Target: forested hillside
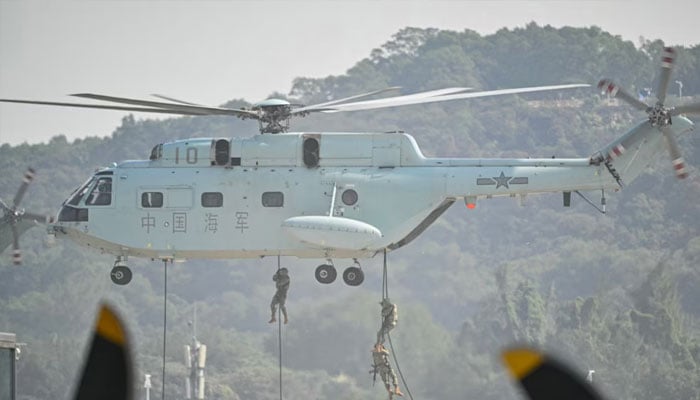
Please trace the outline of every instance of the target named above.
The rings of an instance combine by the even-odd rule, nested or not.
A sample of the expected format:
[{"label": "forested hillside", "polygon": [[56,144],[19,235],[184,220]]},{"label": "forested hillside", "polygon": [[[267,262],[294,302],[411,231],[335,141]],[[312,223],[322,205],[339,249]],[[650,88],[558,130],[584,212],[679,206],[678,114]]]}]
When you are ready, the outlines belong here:
[{"label": "forested hillside", "polygon": [[[688,179],[677,181],[666,153],[625,190],[608,194],[608,214],[602,215],[577,197],[570,208],[563,208],[561,195],[530,196],[521,205],[517,199],[482,199],[474,211],[457,203],[411,244],[389,254],[389,290],[401,313],[392,337],[403,374],[415,399],[521,399],[498,359],[500,350],[514,343],[531,343],[569,361],[582,375],[594,368],[596,385],[610,399],[700,399],[700,136],[697,131],[678,139],[691,173]],[[405,28],[342,75],[316,79],[300,77],[294,81],[288,97],[310,104],[389,86],[402,86],[405,93],[454,86],[488,89],[581,82],[595,85],[601,77],[613,78],[634,93],[655,85],[663,41],[627,42],[597,28],[555,28],[534,25],[484,36],[468,31]],[[129,327],[137,365],[136,389],[141,397],[143,373],[153,374],[152,396],[160,398],[163,312],[163,263],[153,260],[130,260],[135,277],[128,286],[116,287],[108,278],[114,259],[63,240],[48,249],[43,245],[44,231],[35,229],[22,236],[25,264],[13,267],[9,250],[0,255],[0,331],[14,332],[25,345],[19,365],[19,399],[70,399],[99,301],[106,300],[117,306]],[[414,136],[426,155],[489,157],[587,157],[646,116],[608,99],[592,88],[552,94],[494,98],[357,113],[315,115],[293,122],[294,131],[406,131]],[[207,399],[278,399],[277,326],[267,325],[276,259],[188,262],[169,266],[166,398],[184,398],[183,346],[192,339],[188,323],[196,306],[198,338],[208,346]],[[287,305],[291,322],[283,328],[285,399],[384,399],[387,393],[368,376],[371,347],[380,324],[381,258],[364,260],[365,282],[360,288],[317,284],[312,271],[322,260],[281,259],[292,279]],[[62,201],[99,166],[126,159],[146,159],[153,144],[181,138],[257,135],[257,123],[219,117],[183,117],[160,121],[125,118],[110,138],[91,138],[69,142],[61,135],[42,145],[0,146],[0,197],[11,200],[28,165],[39,172],[23,205],[33,211],[55,212]],[[684,98],[679,99],[671,83],[668,103],[697,101],[700,94],[700,45],[677,49],[677,67],[673,78],[682,81]],[[249,106],[242,98],[226,105]],[[588,194],[597,203],[601,194]]]}]

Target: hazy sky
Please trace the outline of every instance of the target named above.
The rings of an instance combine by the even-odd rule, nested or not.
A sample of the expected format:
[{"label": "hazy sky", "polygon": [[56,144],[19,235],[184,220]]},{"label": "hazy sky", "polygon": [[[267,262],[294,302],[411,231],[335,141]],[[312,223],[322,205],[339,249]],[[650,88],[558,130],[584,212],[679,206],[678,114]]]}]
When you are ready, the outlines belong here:
[{"label": "hazy sky", "polygon": [[[700,45],[700,0],[653,1],[319,1],[18,1],[0,0],[0,97],[69,101],[68,93],[91,92],[137,97],[158,93],[198,103],[218,105],[236,97],[258,102],[274,91],[287,93],[295,76],[320,77],[341,74],[404,27],[409,26],[457,30],[472,29],[484,35],[502,28],[524,27],[530,21],[560,27],[565,25],[579,27],[594,25],[637,44],[640,37],[664,40],[668,45]],[[70,138],[111,134],[125,114],[121,112],[0,104],[0,143],[44,142],[56,134],[64,134]]]}]

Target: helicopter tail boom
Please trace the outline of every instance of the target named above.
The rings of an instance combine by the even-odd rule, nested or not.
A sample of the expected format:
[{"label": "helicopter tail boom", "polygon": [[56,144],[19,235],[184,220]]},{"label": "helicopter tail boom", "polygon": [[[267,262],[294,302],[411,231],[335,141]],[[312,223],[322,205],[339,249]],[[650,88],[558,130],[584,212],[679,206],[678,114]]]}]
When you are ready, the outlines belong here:
[{"label": "helicopter tail boom", "polygon": [[[654,159],[656,155],[663,152],[666,135],[645,121],[637,125],[624,135],[608,144],[589,158],[568,159],[445,159],[441,162],[448,165],[443,173],[447,177],[446,186],[446,197],[470,199],[473,206],[476,197],[512,196],[539,193],[568,192],[607,189],[618,189],[634,180]],[[685,117],[675,117],[673,125],[668,127],[675,137],[693,130],[694,124]]]}]

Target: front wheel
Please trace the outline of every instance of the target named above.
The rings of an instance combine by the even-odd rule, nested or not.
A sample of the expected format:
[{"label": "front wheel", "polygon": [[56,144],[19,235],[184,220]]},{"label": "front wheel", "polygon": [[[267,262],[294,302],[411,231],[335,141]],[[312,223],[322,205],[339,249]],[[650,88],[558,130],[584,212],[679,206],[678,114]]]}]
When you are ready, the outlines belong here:
[{"label": "front wheel", "polygon": [[343,279],[346,284],[350,286],[359,286],[364,280],[364,273],[360,268],[356,267],[348,267],[343,274]]},{"label": "front wheel", "polygon": [[110,274],[110,279],[111,277],[112,282],[118,285],[126,285],[131,281],[132,277],[132,273],[130,269],[126,266],[115,266],[112,270]]},{"label": "front wheel", "polygon": [[337,272],[334,266],[328,264],[324,264],[318,266],[315,272],[315,276],[318,282],[325,284],[330,284],[335,280],[337,276]]}]

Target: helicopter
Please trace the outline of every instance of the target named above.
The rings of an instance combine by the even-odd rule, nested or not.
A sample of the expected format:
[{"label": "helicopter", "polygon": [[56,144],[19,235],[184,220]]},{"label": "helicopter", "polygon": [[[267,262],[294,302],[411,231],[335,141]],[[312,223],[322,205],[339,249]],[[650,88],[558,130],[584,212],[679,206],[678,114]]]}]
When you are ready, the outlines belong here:
[{"label": "helicopter", "polygon": [[315,277],[319,283],[330,284],[338,275],[332,259],[352,259],[354,263],[343,271],[343,281],[353,287],[361,284],[365,277],[358,260],[401,248],[415,239],[459,199],[471,210],[479,199],[540,193],[563,193],[563,205],[570,206],[572,193],[594,190],[604,190],[618,190],[637,177],[667,141],[677,178],[685,178],[688,174],[675,137],[693,130],[694,124],[682,114],[700,114],[700,103],[668,108],[664,104],[675,56],[673,48],[666,48],[663,54],[657,103],[650,107],[610,80],[602,80],[597,87],[647,113],[645,120],[589,157],[556,159],[433,158],[424,156],[414,138],[407,133],[289,132],[289,119],[317,112],[347,112],[490,96],[581,88],[588,84],[575,84],[478,91],[467,88],[449,88],[377,99],[367,99],[398,88],[389,88],[308,106],[272,98],[245,109],[206,106],[159,95],[157,101],[84,93],[72,96],[111,103],[97,104],[0,99],[7,102],[186,115],[223,115],[259,121],[261,134],[250,137],[184,139],[155,145],[147,160],[122,161],[96,171],[65,200],[55,218],[26,212],[19,206],[35,171],[29,170],[11,206],[0,202],[3,214],[0,226],[0,250],[12,245],[15,264],[21,262],[18,235],[38,222],[47,223],[49,235],[68,239],[116,257],[110,276],[114,284],[125,285],[133,278],[127,259],[137,257],[174,261],[196,258],[213,259],[293,256],[328,260],[316,268]]}]

